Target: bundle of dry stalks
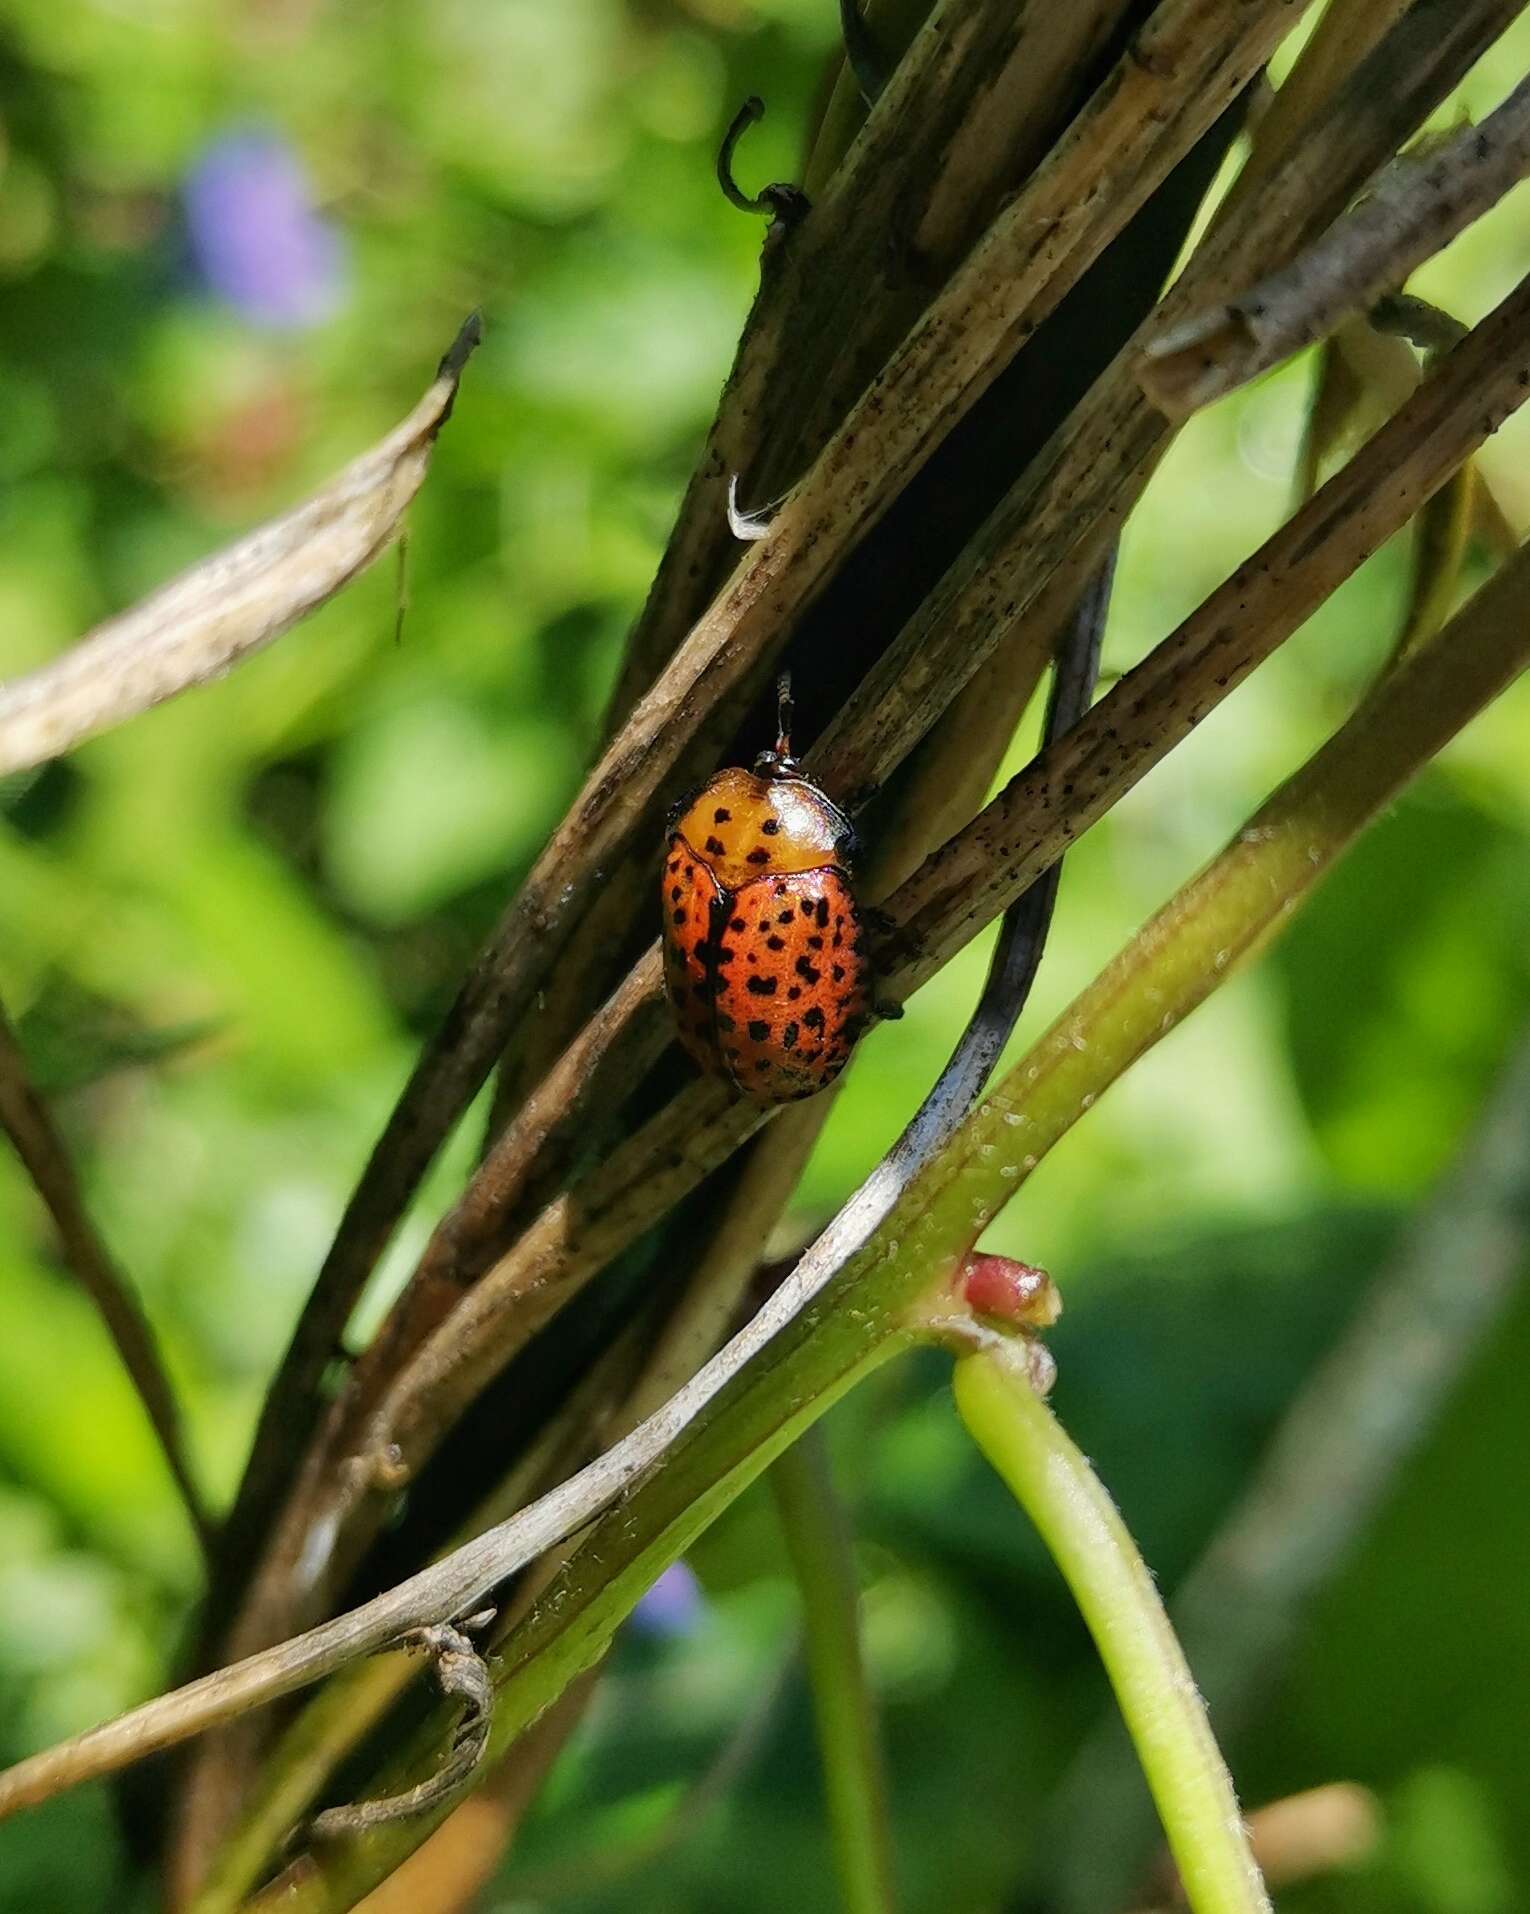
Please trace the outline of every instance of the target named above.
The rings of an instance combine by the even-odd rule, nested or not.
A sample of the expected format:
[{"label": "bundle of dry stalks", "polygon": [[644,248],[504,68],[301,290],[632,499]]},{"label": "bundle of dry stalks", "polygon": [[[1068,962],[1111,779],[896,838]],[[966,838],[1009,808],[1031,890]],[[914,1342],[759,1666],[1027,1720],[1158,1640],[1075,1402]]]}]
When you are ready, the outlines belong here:
[{"label": "bundle of dry stalks", "polygon": [[[1459,470],[1530,390],[1530,287],[1522,286],[1442,357],[1383,429],[1259,551],[985,808],[983,798],[1043,674],[1184,414],[1301,343],[1365,321],[1370,304],[1530,167],[1523,87],[1490,125],[1421,163],[1396,156],[1520,8],[1515,0],[1333,0],[1272,105],[1265,68],[1305,11],[1296,0],[938,0],[926,19],[875,7],[864,25],[892,77],[863,114],[840,84],[804,170],[810,198],[769,193],[759,293],[648,602],[631,633],[599,760],[422,1055],[361,1176],[270,1392],[235,1507],[217,1535],[197,1667],[221,1671],[0,1778],[0,1812],[198,1734],[178,1772],[167,1879],[181,1909],[233,1908],[273,1872],[300,1907],[346,1907],[440,1827],[410,1875],[411,1908],[452,1909],[498,1854],[580,1707],[610,1617],[490,1734],[495,1696],[471,1675],[471,1760],[449,1758],[450,1710],[403,1756],[378,1732],[408,1667],[359,1657],[497,1600],[478,1648],[520,1681],[549,1642],[540,1589],[599,1586],[600,1529],[580,1556],[569,1544],[612,1499],[671,1474],[663,1533],[709,1518],[748,1477],[735,1452],[707,1451],[707,1429],[799,1351],[806,1315],[928,1162],[903,1161],[737,1338],[764,1245],[832,1099],[771,1114],[686,1071],[669,1044],[649,897],[660,818],[677,791],[759,739],[768,681],[795,664],[807,763],[874,844],[869,886],[889,918],[878,955],[891,997],[908,995],[1019,897]],[[34,761],[230,667],[336,590],[392,537],[456,393],[477,326],[467,327],[417,412],[327,491],[0,694],[0,769]],[[368,1280],[444,1140],[496,1068],[495,1122],[479,1165],[333,1400],[323,1378]],[[283,1844],[362,1746],[416,1791],[409,1813],[331,1824],[329,1842],[282,1862]],[[1470,630],[1505,647],[1426,733],[1406,727],[1375,802],[1523,663],[1505,634],[1521,561]],[[417,1511],[418,1575],[381,1586],[377,1537],[403,1499]],[[1243,139],[1246,170],[1173,280],[1169,278],[1223,159]],[[597,1347],[575,1301],[593,1284],[630,1299]],[[491,1453],[453,1440],[486,1406],[513,1440]],[[780,500],[757,540],[730,529],[729,486],[745,504]],[[254,1708],[329,1676],[292,1724]],[[471,1813],[443,1819],[462,1785],[477,1784]],[[828,1383],[792,1410],[809,1419],[833,1398]],[[1422,669],[1389,698],[1426,695]]]}]

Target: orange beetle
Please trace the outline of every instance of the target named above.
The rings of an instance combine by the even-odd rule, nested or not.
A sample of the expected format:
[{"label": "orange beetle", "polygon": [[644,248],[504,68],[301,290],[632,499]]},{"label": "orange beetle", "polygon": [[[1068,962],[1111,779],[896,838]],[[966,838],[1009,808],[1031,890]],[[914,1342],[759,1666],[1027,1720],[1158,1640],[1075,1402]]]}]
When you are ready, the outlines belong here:
[{"label": "orange beetle", "polygon": [[728,1077],[750,1099],[771,1104],[812,1096],[827,1087],[842,1069],[873,1008],[868,938],[849,875],[855,835],[845,815],[801,771],[791,755],[789,681],[781,679],[778,742],[758,758],[752,772],[733,767],[719,772],[672,816],[663,876],[665,978],[682,1045],[705,1070]]}]

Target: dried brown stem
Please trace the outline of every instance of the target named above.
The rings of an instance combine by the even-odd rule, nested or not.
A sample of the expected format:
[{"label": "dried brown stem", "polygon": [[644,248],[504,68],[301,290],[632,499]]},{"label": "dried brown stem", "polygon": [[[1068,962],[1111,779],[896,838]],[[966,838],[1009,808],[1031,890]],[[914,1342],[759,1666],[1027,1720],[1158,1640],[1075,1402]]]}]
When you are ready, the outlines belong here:
[{"label": "dried brown stem", "polygon": [[[729,1348],[753,1347],[760,1355],[665,1451],[666,1467],[645,1477],[594,1525],[565,1573],[499,1651],[494,1745],[504,1745],[603,1644],[649,1573],[687,1542],[843,1389],[897,1349],[901,1332],[929,1322],[930,1307],[961,1263],[960,1249],[1002,1209],[1023,1177],[1132,1063],[1212,993],[1234,964],[1272,936],[1358,834],[1465,722],[1530,664],[1529,552],[1478,594],[1440,638],[1387,678],[1328,742],[1265,803],[1241,833],[1146,924],[970,1119],[960,1139],[825,1294],[801,1264]],[[336,1910],[400,1860],[418,1836],[413,1829],[322,1859],[317,1878],[294,1872],[260,1904]],[[438,1730],[431,1728],[393,1768],[406,1775],[428,1761]],[[685,1405],[697,1405],[721,1362],[684,1392]],[[667,1405],[666,1427],[682,1406]]]},{"label": "dried brown stem", "polygon": [[[1093,260],[1262,62],[1296,14],[1294,0],[1165,0],[1016,199],[1005,208],[867,389],[776,518],[610,747],[536,865],[418,1065],[363,1173],[263,1410],[252,1458],[230,1528],[229,1554],[246,1561],[290,1460],[312,1428],[316,1384],[379,1252],[443,1138],[482,1083],[577,920],[694,735],[733,692],[766,670],[813,593]],[[231,1639],[238,1645],[269,1639],[290,1598],[281,1574],[260,1576]]]},{"label": "dried brown stem", "polygon": [[[662,974],[656,945],[647,952],[561,1058],[491,1148],[466,1190],[440,1222],[389,1321],[353,1371],[354,1412],[346,1417],[349,1428],[374,1399],[365,1386],[373,1376],[390,1377],[462,1292],[512,1243],[512,1225],[529,1192],[546,1181],[548,1145],[577,1131],[582,1116],[638,1077],[672,1038],[662,999]],[[885,895],[978,807],[1045,665],[1045,650],[1033,642],[1016,642],[992,660],[971,689],[976,695],[948,712],[912,777],[897,817],[888,818],[865,874],[865,894],[874,899]]]},{"label": "dried brown stem", "polygon": [[[288,1561],[316,1559],[315,1535],[330,1536],[324,1579],[329,1588],[352,1567],[386,1509],[396,1464],[390,1424],[400,1377],[411,1394],[440,1380],[441,1351],[451,1349],[452,1331],[441,1330],[430,1356],[415,1354],[465,1289],[512,1246],[514,1221],[532,1174],[546,1180],[537,1145],[541,1111],[559,1111],[558,1128],[566,1130],[581,1110],[595,1106],[669,1037],[656,946],[635,967],[491,1152],[432,1242],[309,1457],[276,1537],[273,1553]],[[957,703],[932,737],[907,783],[906,802],[886,826],[865,873],[867,896],[882,897],[979,805],[1046,662],[1030,630],[1020,633],[973,681],[982,698]],[[746,1174],[738,1205],[725,1208],[718,1238],[698,1268],[726,1322],[736,1290],[760,1252],[764,1231],[790,1193],[791,1181],[829,1112],[830,1099],[820,1099],[779,1121],[756,1146],[763,1160]]]},{"label": "dried brown stem", "polygon": [[463,326],[426,395],[402,423],[307,502],[202,562],[125,614],[106,622],[57,659],[0,688],[0,775],[45,762],[91,736],[225,673],[287,631],[337,592],[386,548],[425,476],[436,435],[449,417],[463,366],[481,336],[476,313]]},{"label": "dried brown stem", "polygon": [[1175,746],[1371,553],[1410,518],[1459,465],[1530,396],[1530,282],[1527,278],[1463,342],[1361,451],[1167,640],[1115,685],[1078,728],[1014,780],[973,824],[911,880],[894,901],[907,950],[932,946],[906,966],[911,982],[923,981],[949,947],[958,921],[971,933],[1128,789],[1150,762]]},{"label": "dried brown stem", "polygon": [[495,1141],[462,1195],[437,1224],[399,1306],[354,1368],[346,1400],[348,1419],[363,1413],[376,1397],[379,1381],[393,1375],[402,1356],[422,1341],[502,1247],[507,1218],[517,1213],[535,1174],[543,1169],[551,1145],[572,1137],[606,1086],[637,1080],[670,1040],[670,1029],[662,1013],[662,969],[652,949],[631,971]]},{"label": "dried brown stem", "polygon": [[[13,1812],[303,1687],[407,1631],[472,1612],[488,1591],[581,1527],[652,1469],[706,1408],[821,1292],[798,1269],[712,1362],[624,1440],[537,1503],[364,1606],[22,1762],[0,1776],[0,1814]],[[1408,659],[1376,690],[1366,707],[1267,808],[1286,816],[1321,779],[1354,768],[1356,775],[1334,800],[1355,829],[1525,666],[1530,653],[1530,624],[1524,616],[1530,573],[1529,549],[1486,585],[1437,640]],[[894,1334],[882,1323],[866,1333]],[[1273,921],[1266,898],[1261,922]],[[1071,1051],[1065,1025],[1060,1042]]]},{"label": "dried brown stem", "polygon": [[[969,568],[976,580],[976,599],[970,614],[952,623],[960,639],[940,650],[933,670],[921,667],[941,642],[938,617],[924,616],[913,623],[877,679],[834,727],[813,761],[826,781],[861,788],[878,784],[949,694],[953,674],[970,668],[961,648],[998,642],[1015,621],[1017,606],[983,587],[992,576],[994,539],[1006,532],[1023,565],[1045,544],[1033,537],[1026,507],[1044,516],[1049,498],[1059,506],[1059,522],[1070,534],[1078,518],[1071,504],[1082,475],[1110,469],[1123,443],[1130,444],[1133,411],[1138,419],[1150,416],[1123,357],[1096,394],[1095,415],[1103,420],[1099,440],[1086,460],[1064,458],[1037,504],[1017,490],[1018,505],[981,545]],[[1368,142],[1355,150],[1356,99],[1348,99],[1306,141],[1303,166],[1287,191],[1262,203],[1258,217],[1242,221],[1236,246],[1209,261],[1198,257],[1185,282],[1204,296],[1218,284],[1233,286],[1273,244],[1319,229],[1325,211],[1342,206],[1344,197],[1480,48],[1497,22],[1493,9],[1481,9],[1476,20],[1457,19],[1444,34],[1428,19],[1395,41],[1355,90],[1370,114]],[[886,190],[886,165],[862,184],[870,191]],[[1324,62],[1331,83],[1343,77],[1343,63],[1335,57]],[[1378,126],[1370,105],[1379,99],[1389,104],[1388,117]],[[982,697],[982,667],[963,697]],[[943,157],[953,167],[963,146],[959,138]],[[1029,58],[1035,59],[1035,35],[1022,36]],[[792,263],[802,260],[807,235],[792,252]],[[1034,632],[1037,620],[1020,616],[1023,629]],[[1162,439],[1162,423],[1153,419],[1150,429]],[[662,595],[649,604],[650,620]]]},{"label": "dried brown stem", "polygon": [[[1125,13],[1126,0],[1083,0],[1062,10],[1043,0],[1022,0],[1013,9],[947,4],[934,8],[848,154],[831,129],[809,172],[813,214],[772,259],[647,603],[632,633],[611,705],[612,723],[623,719],[661,672],[738,558],[727,524],[727,486],[737,476],[748,499],[776,496],[801,474],[923,309],[930,296],[1038,161]],[[879,37],[895,42],[898,24],[876,21]]]},{"label": "dried brown stem", "polygon": [[1525,80],[1481,126],[1465,128],[1426,158],[1405,154],[1384,171],[1370,194],[1295,260],[1226,304],[1194,314],[1151,339],[1139,373],[1150,398],[1170,417],[1183,417],[1252,379],[1368,307],[1382,293],[1400,287],[1413,270],[1488,210],[1530,170],[1530,80]]},{"label": "dried brown stem", "polygon": [[[274,1556],[279,1564],[305,1559],[319,1533],[363,1535],[382,1513],[394,1485],[408,1476],[487,1375],[561,1306],[566,1296],[750,1135],[760,1120],[711,1086],[696,1085],[613,1156],[597,1177],[541,1215],[482,1296],[472,1296],[395,1377],[375,1416],[360,1464],[341,1477],[333,1453],[312,1463]],[[992,546],[1003,535],[1009,567],[1061,565],[1063,578],[1079,556],[1078,525],[1112,513],[1098,498],[1104,473],[1138,488],[1169,429],[1140,394],[1128,348],[1085,402],[1086,431],[1071,431],[1038,477],[1025,482],[978,542],[980,556],[962,567],[961,616],[942,624],[929,614],[914,621],[889,660],[811,757],[831,787],[878,781],[965,676],[964,658],[1001,640],[1020,621],[1014,572],[993,561]],[[1320,227],[1374,168],[1388,143],[1407,131],[1502,25],[1503,4],[1477,0],[1444,16],[1437,4],[1417,7],[1327,108],[1272,192],[1260,196],[1187,273],[1183,286],[1236,285],[1248,260]],[[1023,621],[1033,629],[1046,619],[1057,591],[1049,583]],[[283,1570],[289,1613],[299,1613],[288,1568]],[[389,1448],[403,1425],[402,1458]],[[644,960],[656,991],[656,958]],[[623,1165],[639,1166],[626,1184]],[[1039,536],[1037,520],[1056,531]],[[499,1317],[502,1301],[519,1299]]]},{"label": "dried brown stem", "polygon": [[[575,1387],[550,1426],[466,1525],[466,1534],[479,1533],[525,1504],[527,1492],[556,1484],[663,1405],[723,1343],[758,1261],[762,1214],[773,1215],[789,1193],[833,1099],[796,1106],[763,1138],[733,1202],[731,1224],[718,1229],[676,1306],[663,1323],[634,1376],[634,1328]],[[194,1914],[229,1914],[260,1876],[267,1860],[335,1768],[395,1697],[407,1678],[394,1661],[351,1668],[290,1725],[263,1769],[261,1786],[237,1828],[216,1856],[211,1874],[197,1895]],[[512,1626],[568,1555],[562,1544],[518,1582],[496,1632]],[[499,1772],[486,1786],[501,1798]],[[502,1786],[514,1798],[517,1784],[507,1776]],[[487,1836],[482,1828],[469,1844],[480,1848]],[[538,1761],[545,1750],[539,1743],[526,1757]],[[523,1744],[506,1763],[519,1765]]]},{"label": "dried brown stem", "polygon": [[[1092,518],[1080,502],[1122,466],[1139,489],[1164,434],[1125,366],[1118,365],[1091,397],[1093,426],[1060,462],[1043,462],[1043,497],[1057,530],[1037,542],[1036,571],[1054,583],[1026,597],[1024,611],[1002,597],[982,608],[981,553],[977,554],[974,618],[954,648],[959,656],[976,631],[981,645],[958,671],[930,682],[882,683],[879,689],[898,716],[889,732],[858,757],[860,770],[879,759],[894,764],[1017,618],[1043,625],[1061,615],[1112,530],[1111,511],[1124,509],[1130,489],[1098,507],[1104,525],[1097,543],[1075,540],[1075,529]],[[1464,0],[1460,7],[1418,5],[1416,30],[1393,34],[1342,113],[1331,114],[1303,152],[1321,152],[1325,165],[1289,194],[1272,195],[1249,230],[1250,259],[1262,262],[1287,232],[1299,239],[1327,193],[1337,195],[1328,218],[1512,12],[1502,0]],[[284,1460],[307,1432],[306,1404],[319,1363],[327,1356],[350,1281],[360,1282],[416,1172],[407,1162],[395,1196],[380,1193],[387,1174],[386,1151],[373,1163],[380,1187],[362,1191],[337,1244],[334,1262],[296,1343],[293,1372],[272,1397],[250,1478],[241,1556],[247,1560]],[[291,1579],[292,1556],[284,1546],[275,1551],[253,1603],[252,1623],[265,1605],[267,1622],[247,1637],[258,1641],[317,1592]],[[404,1133],[392,1141],[423,1164],[449,1117],[438,1099],[434,1115],[420,1104],[404,1111]],[[668,1146],[674,1159],[653,1194],[671,1198],[694,1183],[697,1172]],[[1015,551],[1024,551],[1029,535],[1024,503],[997,528]],[[602,1218],[594,1248],[602,1258],[628,1229],[619,1216]],[[747,1132],[730,1112],[717,1135],[721,1155]],[[699,1096],[688,1112],[693,1120],[715,1121],[724,1115]],[[906,61],[879,112],[892,103],[913,63]],[[301,1519],[313,1515],[312,1497],[305,1492],[293,1510]],[[1231,290],[1249,276],[1229,265]],[[295,1532],[313,1534],[306,1520],[298,1520]],[[551,1285],[551,1303],[556,1306],[560,1285]],[[814,222],[793,238],[794,249]],[[547,1224],[534,1225],[531,1244]]]},{"label": "dried brown stem", "polygon": [[0,1007],[0,1122],[56,1226],[64,1265],[92,1301],[138,1395],[204,1554],[211,1554],[214,1531],[185,1452],[178,1406],[151,1328],[90,1219],[70,1154],[43,1099],[34,1087],[20,1043]]},{"label": "dried brown stem", "polygon": [[1410,8],[1413,0],[1328,0],[1294,66],[1251,131],[1248,156],[1216,213],[1216,224],[1225,220],[1252,194],[1265,189],[1311,121],[1339,85],[1349,77]]},{"label": "dried brown stem", "polygon": [[842,803],[853,808],[905,754],[922,729],[1018,621],[1056,625],[1082,591],[1172,438],[1172,427],[1143,394],[1136,375],[1142,347],[1165,317],[1239,290],[1272,257],[1287,256],[1323,230],[1370,175],[1461,76],[1519,8],[1516,0],[1418,0],[1407,16],[1327,102],[1277,176],[1198,249],[1154,318],[1140,327],[1037,460],[1022,475],[818,742],[811,756],[816,772]]},{"label": "dried brown stem", "polygon": [[[1295,629],[1332,590],[1407,519],[1526,395],[1519,376],[1530,364],[1530,281],[1471,334],[1378,435],[1141,665],[1117,683],[1078,726],[1021,773],[976,819],[923,865],[886,903],[896,929],[884,966],[888,993],[896,1000],[918,986],[1054,863],[1075,837],[1123,795]],[[766,1118],[715,1081],[692,1083],[602,1163],[547,1207],[517,1244],[482,1279],[393,1381],[372,1424],[373,1457],[387,1450],[389,1490],[411,1476],[475,1395],[580,1286],[753,1133]]]},{"label": "dried brown stem", "polygon": [[[1034,473],[1027,473],[979,535],[953,576],[903,632],[896,645],[809,755],[816,774],[849,805],[882,783],[970,670],[974,673],[962,697],[982,698],[982,659],[1017,629],[1034,636],[1053,614],[1066,615],[1063,588],[1102,535],[1079,547],[1079,524],[1122,517],[1169,437],[1169,427],[1145,400],[1134,376],[1139,345],[1127,345]],[[1254,261],[1315,235],[1468,67],[1517,8],[1503,0],[1475,0],[1467,7],[1421,4],[1344,86],[1337,56],[1325,65],[1336,93],[1306,134],[1278,181],[1196,256],[1174,289],[1174,311],[1245,281]],[[965,819],[948,813],[949,829]]]}]

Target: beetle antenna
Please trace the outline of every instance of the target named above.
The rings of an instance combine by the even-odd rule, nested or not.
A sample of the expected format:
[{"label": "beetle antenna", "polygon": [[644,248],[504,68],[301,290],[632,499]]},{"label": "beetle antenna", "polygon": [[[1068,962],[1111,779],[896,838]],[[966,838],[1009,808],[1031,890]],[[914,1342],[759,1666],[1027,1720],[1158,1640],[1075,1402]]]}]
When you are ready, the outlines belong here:
[{"label": "beetle antenna", "polygon": [[778,736],[775,747],[775,755],[785,760],[791,757],[790,734],[794,709],[791,688],[791,675],[789,671],[783,671],[777,679],[778,714]]}]

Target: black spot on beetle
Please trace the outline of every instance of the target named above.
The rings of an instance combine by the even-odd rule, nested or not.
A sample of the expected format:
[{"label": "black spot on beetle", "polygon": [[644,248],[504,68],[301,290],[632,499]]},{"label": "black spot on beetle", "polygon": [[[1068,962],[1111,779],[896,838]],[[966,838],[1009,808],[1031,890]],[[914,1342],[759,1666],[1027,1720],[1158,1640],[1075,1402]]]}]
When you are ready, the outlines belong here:
[{"label": "black spot on beetle", "polygon": [[800,986],[792,985],[788,991],[788,998],[793,1001],[798,1000],[802,994]]},{"label": "black spot on beetle", "polygon": [[808,957],[802,956],[797,959],[794,966],[796,973],[803,978],[808,985],[815,985],[820,979],[823,973],[814,966]]},{"label": "black spot on beetle", "polygon": [[838,982],[843,981],[845,974],[843,966],[839,964],[833,964],[831,968],[831,977],[834,982]]},{"label": "black spot on beetle", "polygon": [[747,1033],[752,1042],[764,1043],[769,1038],[769,1026],[764,1020],[753,1020],[748,1023]]},{"label": "black spot on beetle", "polygon": [[761,828],[764,835],[776,835],[780,830],[780,821],[774,818],[768,818],[762,822]]},{"label": "black spot on beetle", "polygon": [[811,918],[815,916],[818,907],[812,899],[806,897],[799,902],[800,913],[805,917]]},{"label": "black spot on beetle", "polygon": [[818,924],[822,927],[828,926],[830,911],[827,897],[820,897],[817,901],[816,914]]},{"label": "black spot on beetle", "polygon": [[823,1031],[825,1021],[824,1014],[821,1008],[817,1006],[812,1006],[804,1013],[802,1021],[806,1027],[816,1032]]},{"label": "black spot on beetle", "polygon": [[794,1020],[786,1023],[783,1027],[781,1033],[781,1044],[783,1049],[789,1051],[795,1049],[799,1035],[799,1024]]},{"label": "black spot on beetle", "polygon": [[747,854],[745,861],[753,865],[762,865],[770,861],[770,851],[765,846],[758,846]]},{"label": "black spot on beetle", "polygon": [[718,856],[726,855],[726,846],[714,835],[709,835],[705,841],[704,849],[709,855]]},{"label": "black spot on beetle", "polygon": [[684,925],[687,920],[687,912],[682,908],[677,908],[672,913],[672,921],[675,926],[679,927]]},{"label": "black spot on beetle", "polygon": [[789,909],[780,913],[777,920],[780,925],[789,925],[795,922],[795,913]]},{"label": "black spot on beetle", "polygon": [[778,952],[786,948],[785,939],[775,934],[766,937],[766,945],[769,950]]},{"label": "black spot on beetle", "polygon": [[677,903],[681,900],[682,894],[682,888],[677,885],[671,887],[670,896],[672,902]]},{"label": "black spot on beetle", "polygon": [[805,939],[808,949],[820,951],[824,948],[824,938],[818,934],[812,934]]},{"label": "black spot on beetle", "polygon": [[718,807],[714,812],[714,822],[719,825],[731,821],[731,814],[729,810],[723,807]]},{"label": "black spot on beetle", "polygon": [[741,917],[734,917],[730,923],[730,928],[733,932],[738,933],[744,932],[747,928],[745,920]]},{"label": "black spot on beetle", "polygon": [[752,994],[762,996],[773,996],[777,989],[777,980],[773,977],[752,976],[747,979],[746,988]]}]

